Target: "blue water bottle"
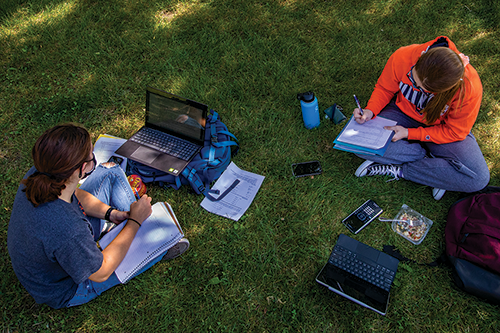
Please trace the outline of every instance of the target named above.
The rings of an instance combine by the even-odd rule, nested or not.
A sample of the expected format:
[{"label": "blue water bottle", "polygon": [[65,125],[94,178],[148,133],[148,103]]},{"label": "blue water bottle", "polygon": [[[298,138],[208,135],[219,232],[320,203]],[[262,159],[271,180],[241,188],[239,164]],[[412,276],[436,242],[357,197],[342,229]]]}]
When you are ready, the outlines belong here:
[{"label": "blue water bottle", "polygon": [[320,121],[319,110],[317,98],[315,97],[313,92],[307,92],[303,93],[298,93],[297,97],[300,101],[302,112],[303,120],[306,128],[310,129],[320,126]]}]

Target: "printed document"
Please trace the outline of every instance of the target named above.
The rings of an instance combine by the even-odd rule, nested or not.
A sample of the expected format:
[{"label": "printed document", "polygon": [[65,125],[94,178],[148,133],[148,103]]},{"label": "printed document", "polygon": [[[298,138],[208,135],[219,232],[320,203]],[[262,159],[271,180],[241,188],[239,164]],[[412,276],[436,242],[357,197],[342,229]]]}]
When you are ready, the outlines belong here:
[{"label": "printed document", "polygon": [[[209,212],[238,221],[246,211],[254,199],[265,177],[246,171],[239,169],[232,161],[221,176],[216,182],[211,190],[219,190],[221,194],[227,189],[231,187],[235,182],[238,184],[219,201],[212,201],[206,198],[202,201],[201,206]],[[211,195],[216,198],[218,195]]]},{"label": "printed document", "polygon": [[[122,138],[117,137],[106,134],[100,134],[94,145],[94,154],[98,165],[107,162],[111,156],[115,156],[123,158],[123,160],[120,164],[120,167],[126,172],[127,159],[120,155],[115,154],[115,151],[127,140]],[[87,178],[79,180],[79,187],[85,182]]]},{"label": "printed document", "polygon": [[94,152],[98,165],[107,162],[111,156],[115,156],[122,157],[123,161],[120,165],[125,172],[126,169],[127,159],[120,155],[115,154],[115,152],[123,143],[128,140],[121,138],[113,136],[106,134],[102,135],[102,133],[98,138],[94,146]]},{"label": "printed document", "polygon": [[397,124],[397,122],[383,117],[376,117],[362,124],[358,124],[352,116],[350,120],[342,132],[337,138],[336,141],[377,150],[385,146],[393,131],[384,129],[384,126],[393,126]]}]

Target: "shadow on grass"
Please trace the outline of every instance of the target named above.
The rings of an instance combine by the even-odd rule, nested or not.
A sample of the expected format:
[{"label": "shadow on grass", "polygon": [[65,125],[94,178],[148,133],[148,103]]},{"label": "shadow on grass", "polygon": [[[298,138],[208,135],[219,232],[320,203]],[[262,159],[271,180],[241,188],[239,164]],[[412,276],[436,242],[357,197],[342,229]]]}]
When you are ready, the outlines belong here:
[{"label": "shadow on grass", "polygon": [[[45,124],[66,120],[75,120],[94,126],[111,120],[84,111],[96,108],[107,116],[133,104],[135,113],[143,107],[143,90],[145,85],[152,84],[194,99],[202,99],[220,106],[241,104],[266,105],[271,100],[276,104],[290,106],[295,104],[294,96],[297,91],[313,88],[326,97],[349,95],[356,88],[364,100],[368,100],[372,85],[381,71],[389,54],[402,45],[429,40],[452,27],[455,17],[445,15],[429,1],[420,3],[413,10],[403,11],[404,2],[395,2],[388,8],[377,2],[351,3],[346,1],[342,6],[318,5],[311,1],[268,4],[232,1],[207,2],[190,6],[177,2],[152,7],[141,1],[131,4],[112,0],[104,4],[91,1],[73,2],[45,1],[39,6],[49,18],[31,21],[20,32],[13,32],[5,37],[5,53],[9,55],[7,83],[16,90],[15,100],[21,100],[25,91],[37,85],[39,98],[13,104],[16,109],[35,108],[33,122]],[[498,19],[498,14],[489,12],[481,26],[489,26]],[[419,34],[393,29],[399,27],[418,27]],[[352,8],[365,8],[354,17],[346,15]],[[50,18],[50,8],[65,15]],[[388,27],[376,32],[370,30],[374,26]],[[432,29],[426,28],[427,21],[433,21]],[[39,14],[31,7],[33,18]],[[478,14],[486,9],[485,1]],[[419,12],[430,13],[425,16],[415,14]],[[359,82],[369,83],[359,88]],[[39,68],[47,69],[40,74]],[[459,12],[466,11],[463,5]],[[30,77],[33,72],[39,77]]]}]

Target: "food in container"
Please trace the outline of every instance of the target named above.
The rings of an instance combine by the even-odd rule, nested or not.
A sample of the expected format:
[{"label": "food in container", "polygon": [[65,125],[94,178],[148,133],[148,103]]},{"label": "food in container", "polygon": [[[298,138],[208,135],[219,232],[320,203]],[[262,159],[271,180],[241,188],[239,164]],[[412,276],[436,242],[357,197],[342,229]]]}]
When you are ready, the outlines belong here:
[{"label": "food in container", "polygon": [[420,244],[424,239],[433,223],[434,222],[411,208],[405,204],[403,204],[401,209],[393,220],[392,225],[392,229],[397,233],[411,242],[416,245]]}]

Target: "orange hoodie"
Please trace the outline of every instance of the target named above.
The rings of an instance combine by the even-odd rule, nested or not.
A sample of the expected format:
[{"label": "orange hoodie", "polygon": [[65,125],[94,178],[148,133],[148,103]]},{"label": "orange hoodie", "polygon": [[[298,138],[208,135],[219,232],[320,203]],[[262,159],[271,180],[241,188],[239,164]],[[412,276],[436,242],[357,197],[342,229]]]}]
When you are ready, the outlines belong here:
[{"label": "orange hoodie", "polygon": [[[468,62],[468,58],[459,52],[454,43],[448,37],[442,36],[423,44],[415,44],[402,47],[392,54],[377,82],[366,108],[370,110],[377,116],[396,94],[396,103],[402,112],[423,124],[423,127],[413,128],[408,128],[408,140],[416,140],[441,144],[454,142],[463,140],[472,129],[478,114],[482,97],[482,84],[476,71]],[[461,108],[459,104],[459,92],[455,95],[445,108],[439,119],[431,126],[426,127],[423,120],[424,115],[417,111],[419,102],[404,92],[413,86],[407,75],[418,59],[433,44],[441,38],[448,42],[449,48],[460,54],[465,66],[465,94]]]}]

